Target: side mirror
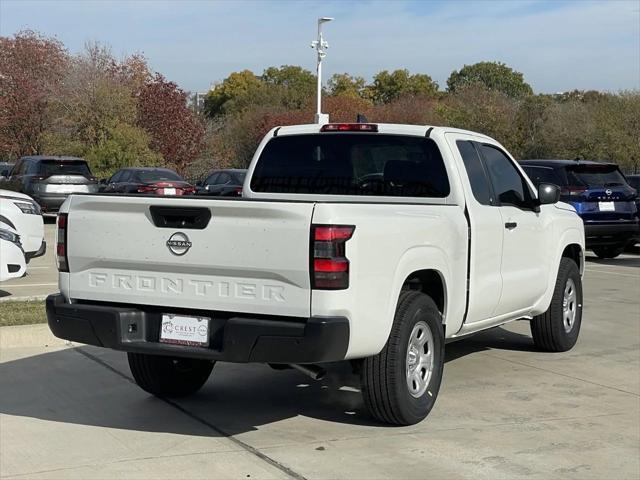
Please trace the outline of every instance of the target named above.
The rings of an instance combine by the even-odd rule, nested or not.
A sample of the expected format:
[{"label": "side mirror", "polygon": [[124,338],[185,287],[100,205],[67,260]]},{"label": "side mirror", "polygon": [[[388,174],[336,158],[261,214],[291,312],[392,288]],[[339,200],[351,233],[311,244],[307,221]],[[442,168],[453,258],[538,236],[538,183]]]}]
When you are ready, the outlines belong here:
[{"label": "side mirror", "polygon": [[540,205],[549,204],[554,204],[558,202],[560,198],[560,187],[554,184],[546,183],[541,183],[538,187],[538,202]]}]

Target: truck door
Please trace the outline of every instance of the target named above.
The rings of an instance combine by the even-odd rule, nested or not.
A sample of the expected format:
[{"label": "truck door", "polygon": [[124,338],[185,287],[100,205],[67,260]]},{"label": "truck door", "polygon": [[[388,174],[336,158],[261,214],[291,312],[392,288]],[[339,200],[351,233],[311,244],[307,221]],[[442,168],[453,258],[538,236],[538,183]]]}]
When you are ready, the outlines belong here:
[{"label": "truck door", "polygon": [[501,229],[503,234],[501,271],[502,281],[502,295],[493,316],[510,313],[530,307],[542,296],[547,285],[550,245],[544,244],[551,235],[546,235],[544,231],[546,227],[550,228],[541,212],[533,206],[532,202],[535,197],[528,183],[511,158],[497,146],[484,143],[475,143],[481,155],[498,203],[503,225]]},{"label": "truck door", "polygon": [[468,288],[468,303],[465,324],[492,318],[499,301],[502,290],[502,278],[500,270],[502,260],[503,224],[502,217],[486,171],[473,141],[475,137],[456,134],[447,134],[448,141],[454,153],[459,154],[469,182],[463,182],[466,200],[466,212],[470,226]]}]

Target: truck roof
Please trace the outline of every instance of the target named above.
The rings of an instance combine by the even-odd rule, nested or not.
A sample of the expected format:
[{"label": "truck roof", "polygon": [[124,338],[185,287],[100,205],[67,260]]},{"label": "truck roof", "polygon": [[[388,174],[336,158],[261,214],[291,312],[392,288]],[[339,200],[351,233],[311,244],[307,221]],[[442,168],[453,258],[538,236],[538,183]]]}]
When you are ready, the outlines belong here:
[{"label": "truck roof", "polygon": [[[425,136],[429,129],[431,133],[442,132],[440,133],[451,132],[462,133],[490,139],[490,137],[480,133],[466,130],[443,126],[418,125],[385,123],[367,122],[377,125],[378,129],[378,133]],[[302,124],[277,127],[274,131],[274,136],[319,133],[321,125],[315,124]],[[329,122],[332,123],[351,123],[349,122]]]}]

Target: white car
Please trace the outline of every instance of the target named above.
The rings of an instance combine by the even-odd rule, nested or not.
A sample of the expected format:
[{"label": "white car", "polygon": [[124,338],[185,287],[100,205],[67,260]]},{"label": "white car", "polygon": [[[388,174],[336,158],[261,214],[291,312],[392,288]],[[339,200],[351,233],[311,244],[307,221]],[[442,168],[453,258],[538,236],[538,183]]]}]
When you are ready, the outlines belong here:
[{"label": "white car", "polygon": [[[254,155],[243,186],[243,198],[72,195],[63,205],[58,219],[57,252],[60,293],[47,298],[47,315],[50,328],[57,337],[127,352],[133,377],[141,388],[160,397],[194,394],[207,380],[216,361],[288,365],[318,378],[325,362],[349,360],[360,375],[364,401],[374,418],[392,424],[413,424],[425,418],[435,403],[443,373],[445,342],[519,319],[530,320],[533,341],[540,350],[559,352],[573,348],[581,326],[585,238],[583,223],[573,207],[559,201],[560,188],[543,182],[536,188],[503,146],[485,135],[446,127],[361,123],[284,126],[268,132]],[[493,375],[477,366],[478,375]]]},{"label": "white car", "polygon": [[39,205],[29,196],[18,192],[0,189],[0,228],[11,229],[15,231],[20,237],[26,260],[28,264],[30,259],[44,255],[46,251],[46,243],[44,240],[44,227],[42,215]]},{"label": "white car", "polygon": [[23,276],[26,270],[26,259],[20,241],[19,235],[13,229],[0,227],[0,282],[15,278],[19,278]]}]

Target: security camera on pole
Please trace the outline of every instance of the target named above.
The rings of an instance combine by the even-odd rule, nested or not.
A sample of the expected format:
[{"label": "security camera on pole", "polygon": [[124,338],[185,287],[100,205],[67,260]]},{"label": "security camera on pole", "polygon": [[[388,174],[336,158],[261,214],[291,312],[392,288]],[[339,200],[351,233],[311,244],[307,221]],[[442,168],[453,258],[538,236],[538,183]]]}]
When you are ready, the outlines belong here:
[{"label": "security camera on pole", "polygon": [[318,27],[318,33],[317,40],[311,42],[311,48],[315,48],[317,51],[317,109],[315,117],[315,124],[325,124],[329,122],[329,115],[321,112],[322,80],[321,71],[322,73],[322,60],[326,55],[325,50],[329,48],[329,44],[323,39],[322,32],[322,24],[334,20],[330,17],[322,17],[317,19]]}]

